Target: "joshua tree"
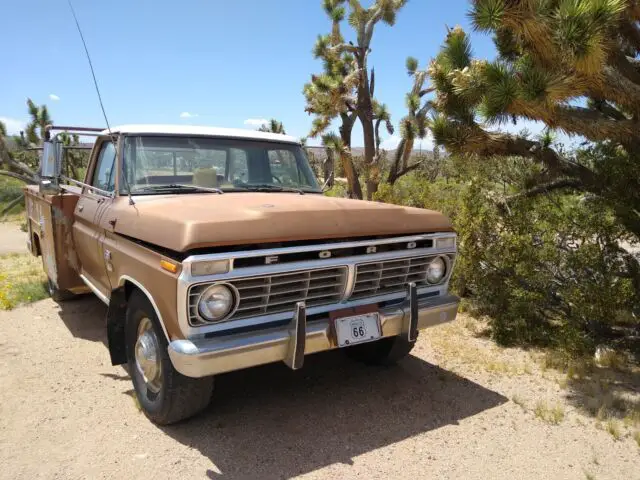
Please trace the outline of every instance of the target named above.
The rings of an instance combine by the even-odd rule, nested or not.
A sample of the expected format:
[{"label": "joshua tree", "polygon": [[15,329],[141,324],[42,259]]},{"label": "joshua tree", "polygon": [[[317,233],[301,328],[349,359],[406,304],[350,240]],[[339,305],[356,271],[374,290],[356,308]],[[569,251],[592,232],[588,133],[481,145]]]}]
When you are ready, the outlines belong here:
[{"label": "joshua tree", "polygon": [[[470,158],[494,155],[524,157],[541,166],[541,173],[528,190],[518,195],[530,197],[561,189],[587,192],[590,198],[604,202],[609,205],[620,223],[640,239],[640,4],[637,0],[474,0],[470,14],[475,29],[493,34],[499,56],[495,61],[473,60],[468,36],[459,26],[449,31],[442,49],[429,68],[429,75],[437,92],[434,104],[438,112],[430,124],[436,142],[454,153],[471,154]],[[496,131],[495,127],[516,119],[536,120],[565,133],[586,139],[588,147],[581,155],[569,157],[546,141],[536,141],[525,136]]]},{"label": "joshua tree", "polygon": [[[331,34],[319,36],[314,49],[314,56],[323,60],[324,70],[322,74],[312,76],[311,82],[305,85],[304,92],[307,103],[306,111],[316,116],[311,134],[316,137],[327,129],[334,118],[340,118],[339,143],[333,142],[340,157],[348,182],[349,195],[354,198],[363,198],[358,176],[351,157],[351,135],[356,118],[361,121],[364,138],[364,162],[368,171],[367,186],[367,197],[372,198],[380,181],[380,165],[379,136],[376,126],[383,122],[391,128],[388,113],[374,101],[375,81],[374,70],[369,71],[368,58],[375,26],[381,21],[389,25],[394,25],[397,11],[403,7],[407,0],[376,0],[370,8],[363,8],[359,0],[349,0],[348,22],[356,33],[356,42],[346,42],[341,33],[340,26],[346,15],[345,0],[324,0],[324,9],[333,24]],[[377,117],[384,112],[384,118]],[[333,139],[339,138],[334,134]]]},{"label": "joshua tree", "polygon": [[390,169],[387,181],[392,185],[403,175],[421,166],[422,161],[417,161],[410,165],[409,162],[416,138],[422,139],[427,135],[428,115],[433,105],[431,101],[426,101],[422,105],[422,98],[433,91],[433,88],[423,88],[427,77],[427,72],[423,70],[418,70],[418,62],[415,58],[409,57],[406,63],[408,74],[414,78],[414,84],[411,90],[406,96],[406,102],[408,113],[400,122],[401,139],[395,152],[394,159]]},{"label": "joshua tree", "polygon": [[303,91],[307,102],[306,111],[315,116],[310,134],[313,138],[324,133],[328,128],[332,120],[337,117],[340,119],[339,134],[331,133],[322,136],[325,147],[331,149],[339,156],[347,181],[348,197],[362,199],[363,197],[358,175],[351,156],[351,142],[352,132],[357,116],[354,105],[354,92],[357,82],[356,64],[353,55],[336,47],[344,42],[339,26],[345,15],[344,0],[325,0],[323,8],[332,21],[332,34],[319,36],[313,52],[315,57],[323,59],[324,71],[319,75],[312,75],[311,81],[305,85]]},{"label": "joshua tree", "polygon": [[[46,105],[39,106],[33,103],[32,99],[27,99],[27,105],[31,120],[23,132],[13,138],[14,149],[9,150],[6,126],[0,122],[0,175],[10,177],[21,181],[27,184],[38,184],[39,176],[36,170],[39,159],[37,153],[26,149],[38,146],[47,138],[46,126],[52,124]],[[87,159],[87,154],[77,149],[70,148],[66,150],[65,163],[68,169],[68,173],[72,178],[80,179],[81,170]],[[59,138],[64,147],[76,147],[80,144],[78,136],[61,133]],[[0,213],[1,217],[22,201],[24,195],[20,195],[8,203]]]},{"label": "joshua tree", "polygon": [[282,123],[276,119],[272,118],[268,124],[264,124],[258,128],[258,131],[264,132],[268,132],[280,134],[287,134]]},{"label": "joshua tree", "polygon": [[[20,180],[28,184],[33,184],[37,183],[37,174],[25,164],[13,158],[8,146],[6,126],[0,121],[0,175],[9,177]],[[0,212],[0,218],[5,215],[23,200],[23,195],[21,194],[14,199],[8,202]]]},{"label": "joshua tree", "polygon": [[43,140],[46,140],[46,126],[51,124],[52,122],[48,112],[47,106],[45,105],[38,106],[28,97],[27,102],[28,112],[32,119],[25,129],[27,141],[37,147]]}]

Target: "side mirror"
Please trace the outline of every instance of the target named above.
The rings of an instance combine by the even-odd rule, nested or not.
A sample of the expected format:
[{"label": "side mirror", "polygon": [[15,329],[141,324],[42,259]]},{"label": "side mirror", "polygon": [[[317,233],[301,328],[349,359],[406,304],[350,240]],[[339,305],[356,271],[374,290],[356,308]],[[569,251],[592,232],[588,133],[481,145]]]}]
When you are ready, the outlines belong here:
[{"label": "side mirror", "polygon": [[40,191],[44,193],[54,193],[58,191],[58,183],[61,172],[62,160],[62,143],[55,141],[44,141],[43,146],[42,155],[40,165]]}]

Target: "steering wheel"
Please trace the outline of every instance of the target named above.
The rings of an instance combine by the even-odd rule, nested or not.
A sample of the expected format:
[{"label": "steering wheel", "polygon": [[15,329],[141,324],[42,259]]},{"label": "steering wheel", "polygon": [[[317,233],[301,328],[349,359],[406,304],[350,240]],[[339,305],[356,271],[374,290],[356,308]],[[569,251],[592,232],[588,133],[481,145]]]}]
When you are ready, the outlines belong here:
[{"label": "steering wheel", "polygon": [[272,174],[272,178],[276,183],[281,184],[283,183],[281,179],[278,177]]}]

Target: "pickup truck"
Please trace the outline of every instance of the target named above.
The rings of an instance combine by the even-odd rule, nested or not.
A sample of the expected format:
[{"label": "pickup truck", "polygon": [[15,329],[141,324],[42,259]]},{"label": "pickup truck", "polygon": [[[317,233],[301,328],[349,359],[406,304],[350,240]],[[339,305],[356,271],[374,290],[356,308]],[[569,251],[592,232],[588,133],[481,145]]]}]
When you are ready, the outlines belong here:
[{"label": "pickup truck", "polygon": [[[312,171],[301,142],[290,136],[246,130],[180,126],[128,125],[107,130],[50,126],[43,148],[39,185],[25,187],[29,251],[42,258],[52,297],[59,302],[90,291],[108,306],[106,324],[109,354],[114,365],[126,364],[139,402],[148,419],[158,424],[170,424],[194,415],[210,404],[214,375],[273,362],[283,362],[292,369],[301,369],[306,355],[339,348],[352,359],[372,364],[390,364],[406,356],[415,344],[419,330],[455,319],[459,299],[447,292],[456,254],[456,235],[448,218],[435,211],[325,196]],[[83,183],[65,175],[65,148],[59,137],[63,131],[96,137]]]}]

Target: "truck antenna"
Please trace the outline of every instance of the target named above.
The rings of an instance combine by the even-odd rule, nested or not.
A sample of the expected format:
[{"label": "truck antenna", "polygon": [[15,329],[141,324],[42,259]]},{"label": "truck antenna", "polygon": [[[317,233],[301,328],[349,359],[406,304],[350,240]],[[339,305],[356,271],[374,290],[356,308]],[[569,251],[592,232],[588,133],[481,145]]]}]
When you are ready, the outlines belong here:
[{"label": "truck antenna", "polygon": [[[100,106],[102,111],[109,135],[114,143],[115,145],[115,138],[111,130],[110,126],[103,103],[98,84],[95,73],[90,56],[79,22],[72,4],[71,0],[67,0],[72,14],[85,51],[90,68],[94,84],[97,94]],[[122,177],[125,181],[128,192],[129,202],[130,206],[134,204],[131,194],[131,189],[126,174],[122,175]]]},{"label": "truck antenna", "polygon": [[72,14],[84,48],[88,61],[93,79],[94,84],[97,94],[100,105],[110,136],[112,136],[112,134],[103,103],[99,89],[98,83],[95,74],[91,59],[81,28],[71,1],[72,0],[67,0]]}]

